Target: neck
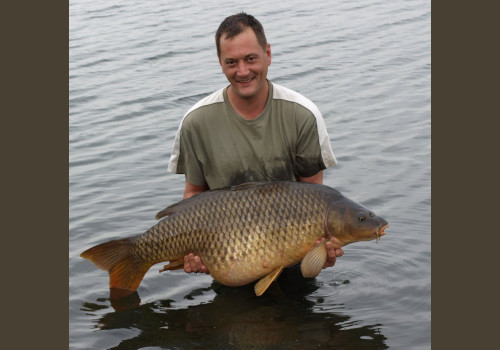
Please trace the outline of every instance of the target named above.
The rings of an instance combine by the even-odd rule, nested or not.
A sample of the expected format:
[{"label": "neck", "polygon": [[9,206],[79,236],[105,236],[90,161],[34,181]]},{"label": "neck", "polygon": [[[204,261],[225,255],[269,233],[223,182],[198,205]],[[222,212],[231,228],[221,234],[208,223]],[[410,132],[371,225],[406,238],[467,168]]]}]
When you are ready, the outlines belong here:
[{"label": "neck", "polygon": [[229,102],[234,109],[242,116],[246,119],[254,119],[258,117],[264,110],[267,104],[268,97],[269,91],[269,87],[267,83],[265,88],[260,91],[258,95],[247,98],[241,97],[234,93],[232,86],[229,87],[227,91]]}]

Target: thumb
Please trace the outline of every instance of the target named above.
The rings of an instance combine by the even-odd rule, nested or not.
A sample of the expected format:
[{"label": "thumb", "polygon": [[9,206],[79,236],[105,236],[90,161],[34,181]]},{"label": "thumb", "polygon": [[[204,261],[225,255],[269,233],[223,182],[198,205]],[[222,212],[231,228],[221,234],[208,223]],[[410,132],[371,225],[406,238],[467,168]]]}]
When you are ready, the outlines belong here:
[{"label": "thumb", "polygon": [[332,244],[333,248],[338,249],[340,249],[342,247],[342,243],[337,238],[333,237],[328,241]]}]

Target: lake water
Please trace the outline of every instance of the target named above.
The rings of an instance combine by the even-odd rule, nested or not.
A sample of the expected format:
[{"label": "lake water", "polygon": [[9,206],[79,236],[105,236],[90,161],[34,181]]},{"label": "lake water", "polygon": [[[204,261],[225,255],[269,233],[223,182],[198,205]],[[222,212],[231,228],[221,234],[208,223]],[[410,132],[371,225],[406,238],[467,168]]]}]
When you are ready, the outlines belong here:
[{"label": "lake water", "polygon": [[[410,0],[304,1],[128,1],[71,0],[69,8],[69,113],[69,318],[70,322],[69,349],[430,349],[431,339],[431,1]],[[156,265],[147,273],[135,297],[115,306],[109,301],[108,274],[78,256],[83,250],[102,242],[141,233],[155,223],[155,212],[182,199],[184,176],[166,173],[173,139],[182,116],[199,99],[227,84],[218,64],[214,43],[214,32],[224,17],[242,10],[252,14],[263,23],[274,56],[268,78],[301,93],[317,104],[324,116],[339,165],[325,171],[324,183],[335,188],[389,220],[390,228],[378,244],[374,241],[350,244],[334,267],[323,271],[303,292],[269,293],[257,299],[247,288],[222,288],[206,275],[188,275],[181,271],[159,273]]]}]

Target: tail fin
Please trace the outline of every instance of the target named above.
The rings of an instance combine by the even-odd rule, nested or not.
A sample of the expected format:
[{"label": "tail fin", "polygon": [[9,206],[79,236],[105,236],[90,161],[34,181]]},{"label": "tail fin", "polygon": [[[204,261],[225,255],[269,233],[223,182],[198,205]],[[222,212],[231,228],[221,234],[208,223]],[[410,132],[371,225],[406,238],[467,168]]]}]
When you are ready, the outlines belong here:
[{"label": "tail fin", "polygon": [[145,274],[154,263],[146,263],[138,261],[131,253],[131,240],[127,238],[125,239],[115,240],[95,246],[83,252],[80,256],[93,262],[98,267],[109,272],[110,280],[111,299],[116,299],[124,297],[131,294],[136,291]]}]

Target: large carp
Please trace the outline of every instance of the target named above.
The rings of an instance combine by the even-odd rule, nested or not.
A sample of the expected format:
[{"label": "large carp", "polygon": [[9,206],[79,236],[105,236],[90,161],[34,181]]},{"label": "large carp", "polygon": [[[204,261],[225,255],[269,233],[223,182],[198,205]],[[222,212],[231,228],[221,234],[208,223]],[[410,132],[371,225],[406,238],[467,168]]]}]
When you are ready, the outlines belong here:
[{"label": "large carp", "polygon": [[158,223],[142,234],[101,244],[87,250],[80,255],[94,262],[99,268],[109,271],[111,298],[121,298],[136,291],[145,274],[153,264],[169,261],[162,271],[183,268],[185,255],[192,252],[200,257],[214,279],[227,286],[240,286],[261,279],[255,286],[256,295],[261,295],[286,267],[301,261],[301,270],[304,277],[315,277],[321,270],[327,258],[325,243],[315,244],[323,237],[333,242],[336,248],[353,242],[377,239],[384,234],[388,224],[386,220],[374,214],[369,210],[345,197],[337,190],[324,185],[295,182],[259,182],[245,184],[225,189],[207,191],[174,204],[159,212],[155,219],[163,218]]}]

